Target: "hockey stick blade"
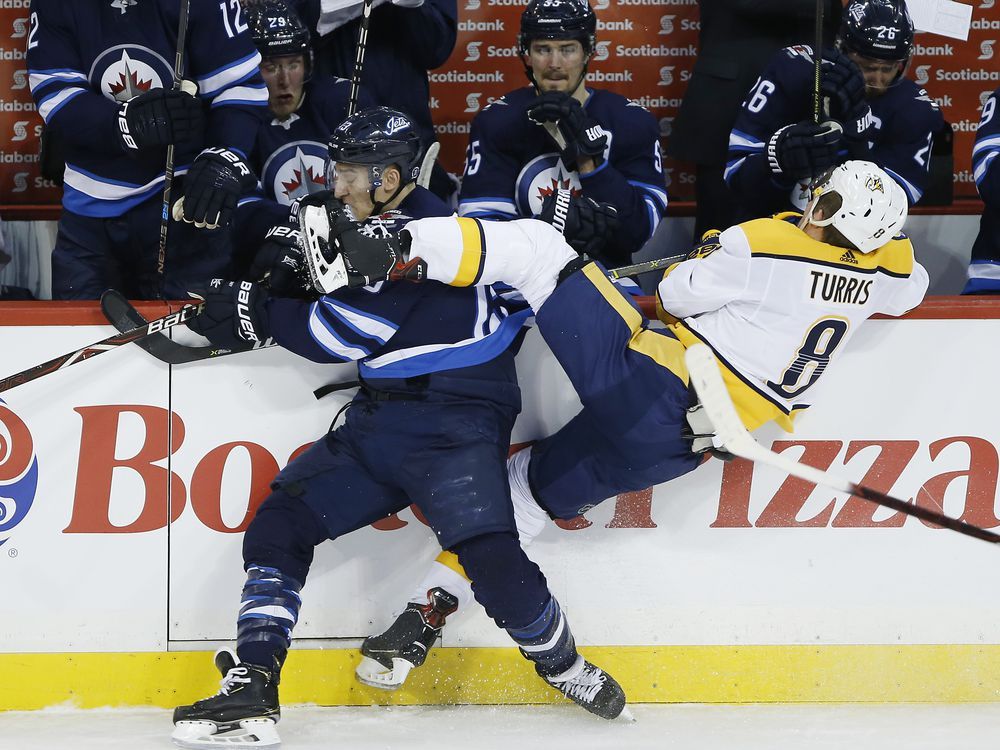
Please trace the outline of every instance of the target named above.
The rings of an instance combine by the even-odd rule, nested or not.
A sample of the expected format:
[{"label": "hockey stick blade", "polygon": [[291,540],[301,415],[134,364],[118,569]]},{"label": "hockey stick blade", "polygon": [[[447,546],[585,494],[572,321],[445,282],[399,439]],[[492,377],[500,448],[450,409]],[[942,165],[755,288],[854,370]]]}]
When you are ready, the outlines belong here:
[{"label": "hockey stick blade", "polygon": [[703,344],[696,344],[687,349],[685,356],[691,382],[724,450],[742,458],[774,467],[788,474],[813,483],[849,494],[971,537],[992,543],[1000,543],[1000,535],[946,515],[892,497],[878,491],[795,461],[766,449],[745,428],[730,397],[711,349]]},{"label": "hockey stick blade", "polygon": [[[174,341],[162,333],[157,333],[135,342],[145,351],[161,361],[171,365],[183,364],[274,346],[275,342],[271,338],[236,349],[219,348],[210,345],[198,346],[190,346]],[[147,324],[147,321],[118,290],[109,289],[101,296],[101,308],[106,318],[120,331],[128,331]]]},{"label": "hockey stick blade", "polygon": [[173,313],[150,322],[144,326],[120,333],[9,376],[0,380],[0,393],[9,390],[17,386],[111,350],[142,339],[155,333],[161,332],[188,321],[201,312],[204,304],[200,303],[195,305],[188,305]]},{"label": "hockey stick blade", "polygon": [[628,276],[637,275],[659,270],[687,258],[687,252],[675,255],[630,265],[607,270],[607,275],[612,279],[619,279]]}]

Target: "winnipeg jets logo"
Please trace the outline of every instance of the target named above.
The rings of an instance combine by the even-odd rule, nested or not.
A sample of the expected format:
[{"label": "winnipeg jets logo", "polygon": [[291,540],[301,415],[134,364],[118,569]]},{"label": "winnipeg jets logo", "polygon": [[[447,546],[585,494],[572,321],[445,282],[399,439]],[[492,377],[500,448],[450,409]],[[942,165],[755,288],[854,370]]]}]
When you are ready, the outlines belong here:
[{"label": "winnipeg jets logo", "polygon": [[409,127],[410,123],[405,117],[393,116],[388,120],[386,128],[387,134],[392,135],[397,133]]},{"label": "winnipeg jets logo", "polygon": [[125,14],[129,8],[137,4],[137,0],[113,0],[110,7],[118,9],[121,11],[121,14]]},{"label": "winnipeg jets logo", "polygon": [[[326,188],[325,165],[321,157],[304,151],[302,147],[297,147],[291,157],[276,171],[272,185],[274,198],[279,204],[288,205],[297,199]],[[265,165],[263,172],[266,174],[270,165]]]},{"label": "winnipeg jets logo", "polygon": [[127,50],[122,50],[120,59],[109,65],[104,72],[100,81],[100,88],[102,93],[109,98],[118,102],[124,102],[138,95],[153,89],[163,88],[162,78],[150,64],[135,58],[135,51],[131,56]]},{"label": "winnipeg jets logo", "polygon": [[540,214],[544,200],[561,189],[567,191],[574,196],[582,195],[582,188],[578,174],[566,168],[557,154],[551,153],[541,155],[530,162],[522,169],[515,182],[515,195],[519,216],[536,216]]}]

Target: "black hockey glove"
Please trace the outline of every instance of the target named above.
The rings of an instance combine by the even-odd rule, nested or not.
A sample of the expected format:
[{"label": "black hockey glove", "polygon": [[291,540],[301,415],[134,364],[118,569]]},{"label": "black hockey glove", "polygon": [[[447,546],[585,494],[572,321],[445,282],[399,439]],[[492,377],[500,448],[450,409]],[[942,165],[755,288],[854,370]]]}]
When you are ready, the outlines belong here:
[{"label": "black hockey glove", "polygon": [[202,228],[213,229],[227,225],[241,195],[255,187],[257,180],[249,166],[237,153],[225,148],[207,148],[197,156],[184,179],[183,211],[180,217],[177,203],[174,208],[174,217]]},{"label": "black hockey glove", "polygon": [[175,144],[201,145],[204,136],[205,122],[203,106],[197,97],[183,91],[159,88],[145,92],[121,104],[118,117],[119,134],[122,148],[126,153],[135,154],[145,149]]},{"label": "black hockey glove", "polygon": [[865,84],[863,75],[855,63],[839,50],[831,49],[823,52],[821,92],[830,102],[830,117],[840,122],[844,129],[844,137],[850,139],[859,139],[867,137],[874,124],[870,107],[865,96]]},{"label": "black hockey glove", "polygon": [[248,272],[249,278],[266,283],[268,288],[273,295],[286,297],[301,298],[314,296],[305,267],[301,246],[301,234],[297,227],[290,224],[279,224],[270,228],[257,252]]},{"label": "black hockey glove", "polygon": [[568,244],[579,253],[594,257],[598,256],[608,241],[618,229],[619,222],[616,208],[607,203],[601,203],[581,195],[574,196],[569,189],[558,189],[546,198],[542,205],[538,219],[551,224],[563,234]]},{"label": "black hockey glove", "polygon": [[831,120],[818,125],[811,122],[804,122],[783,127],[773,134],[768,142],[767,152],[768,163],[773,174],[786,182],[790,182],[818,176],[837,163],[843,133],[840,124]]},{"label": "black hockey glove", "polygon": [[340,288],[365,286],[389,279],[419,281],[424,280],[426,267],[422,260],[406,261],[411,236],[404,230],[397,235],[376,236],[372,226],[358,224],[345,207],[330,191],[321,191],[305,197],[300,203],[298,216],[307,270],[314,289],[323,294],[329,294]]},{"label": "black hockey glove", "polygon": [[212,279],[207,290],[194,290],[189,292],[190,297],[204,301],[203,311],[186,323],[190,329],[206,337],[215,345],[221,348],[240,348],[249,343],[263,341],[270,337],[268,316],[265,306],[267,294],[258,284],[248,281],[228,281],[221,279]]},{"label": "black hockey glove", "polygon": [[562,92],[548,92],[539,96],[528,108],[527,115],[535,123],[543,126],[547,123],[555,124],[566,143],[565,147],[560,146],[564,164],[568,165],[575,164],[579,157],[583,156],[591,158],[597,168],[603,163],[605,150],[608,144],[608,135],[600,125],[586,114],[578,100]]}]

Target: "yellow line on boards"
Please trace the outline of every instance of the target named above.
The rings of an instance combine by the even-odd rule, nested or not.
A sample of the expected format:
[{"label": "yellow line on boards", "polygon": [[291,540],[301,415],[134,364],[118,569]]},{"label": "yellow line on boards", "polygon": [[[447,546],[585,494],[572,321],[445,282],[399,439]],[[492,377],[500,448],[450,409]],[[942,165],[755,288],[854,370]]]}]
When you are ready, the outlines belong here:
[{"label": "yellow line on boards", "polygon": [[[1000,645],[913,645],[787,646],[741,646],[585,647],[582,652],[619,679],[632,703],[690,702],[719,703],[802,702],[976,702],[1000,700]],[[353,705],[496,704],[548,703],[565,700],[535,676],[533,667],[511,648],[438,648],[398,692],[386,692],[358,684],[352,675],[359,655],[354,649],[292,650],[282,673],[280,691],[282,704]],[[209,652],[128,653],[0,654],[0,707],[9,710],[30,710],[61,704],[87,708],[107,706],[154,706],[168,708],[215,694],[219,680]]]}]

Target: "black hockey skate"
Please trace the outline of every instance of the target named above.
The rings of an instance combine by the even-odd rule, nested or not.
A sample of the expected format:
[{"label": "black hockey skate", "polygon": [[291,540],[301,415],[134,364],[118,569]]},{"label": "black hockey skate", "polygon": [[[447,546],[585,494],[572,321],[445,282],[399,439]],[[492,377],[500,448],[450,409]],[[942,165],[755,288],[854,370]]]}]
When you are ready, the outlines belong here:
[{"label": "black hockey skate", "polygon": [[172,738],[177,745],[187,748],[260,748],[275,747],[281,743],[274,726],[280,718],[278,695],[279,672],[276,664],[272,671],[254,664],[238,663],[235,654],[227,648],[216,653],[215,664],[223,676],[219,693],[190,705],[176,707],[173,716],[175,727]]},{"label": "black hockey skate", "polygon": [[592,713],[604,719],[615,719],[620,716],[628,721],[634,719],[626,707],[625,693],[617,681],[610,675],[578,655],[576,663],[568,670],[562,674],[554,676],[542,676],[548,684],[560,691],[568,698]]},{"label": "black hockey skate", "polygon": [[363,659],[356,669],[356,678],[364,684],[386,690],[397,690],[405,681],[411,669],[422,665],[445,624],[445,619],[458,608],[458,599],[440,587],[436,587],[428,591],[428,604],[409,603],[407,607],[383,633],[365,639],[361,648]]}]

